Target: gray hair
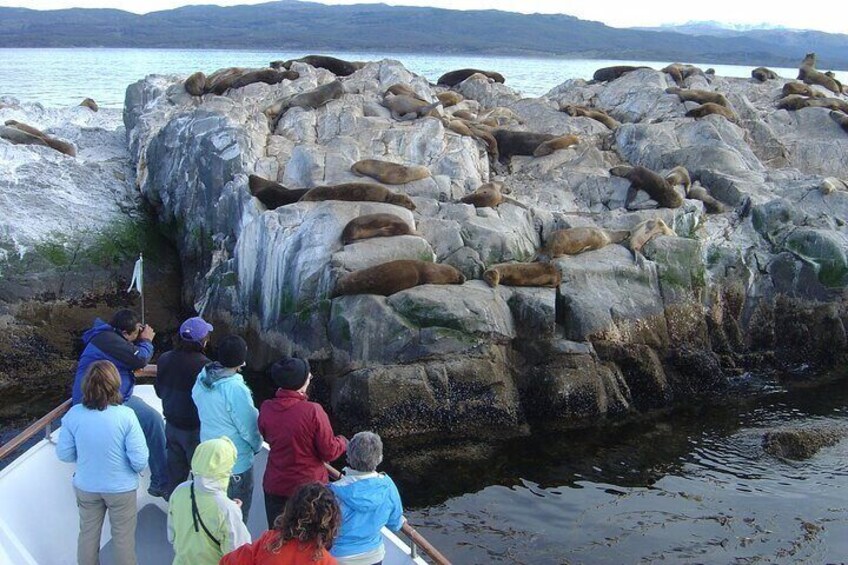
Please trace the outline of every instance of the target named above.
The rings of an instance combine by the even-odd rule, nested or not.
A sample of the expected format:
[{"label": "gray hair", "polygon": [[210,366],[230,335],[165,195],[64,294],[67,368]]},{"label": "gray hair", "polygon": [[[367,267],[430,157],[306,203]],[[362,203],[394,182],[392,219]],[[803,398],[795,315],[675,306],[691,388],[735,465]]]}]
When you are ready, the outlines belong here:
[{"label": "gray hair", "polygon": [[350,467],[356,471],[365,472],[370,472],[375,471],[377,466],[382,462],[383,456],[383,445],[380,436],[370,431],[364,431],[355,434],[348,444],[347,453],[347,460]]}]

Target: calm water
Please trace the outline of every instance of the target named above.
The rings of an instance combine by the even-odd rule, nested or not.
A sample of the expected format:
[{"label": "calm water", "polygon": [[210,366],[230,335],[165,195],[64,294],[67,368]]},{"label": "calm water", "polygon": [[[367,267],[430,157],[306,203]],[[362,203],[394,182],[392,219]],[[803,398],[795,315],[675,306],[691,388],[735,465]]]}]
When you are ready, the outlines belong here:
[{"label": "calm water", "polygon": [[[305,52],[275,51],[99,49],[0,49],[0,96],[13,96],[23,101],[38,102],[48,106],[76,105],[85,97],[92,97],[102,106],[122,107],[126,86],[150,74],[176,74],[186,76],[198,70],[211,72],[219,68],[232,66],[265,67],[270,61],[304,56]],[[580,78],[590,79],[595,70],[601,67],[620,64],[646,65],[659,69],[672,62],[553,59],[448,55],[336,52],[327,54],[350,60],[374,60],[389,58],[400,60],[409,69],[434,81],[446,71],[468,67],[496,70],[505,75],[508,84],[528,96],[540,96],[567,79]],[[749,77],[752,66],[736,66],[700,64],[701,68],[713,67],[719,76]],[[772,68],[782,76],[795,78],[798,69]]]}]

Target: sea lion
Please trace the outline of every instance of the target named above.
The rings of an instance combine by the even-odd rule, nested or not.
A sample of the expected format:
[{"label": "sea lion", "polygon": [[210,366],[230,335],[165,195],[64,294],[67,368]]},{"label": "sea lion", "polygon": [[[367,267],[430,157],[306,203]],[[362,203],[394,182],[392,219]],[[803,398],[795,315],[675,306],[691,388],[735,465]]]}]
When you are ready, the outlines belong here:
[{"label": "sea lion", "polygon": [[[5,126],[24,132],[28,137],[18,136],[17,138],[23,141],[14,141],[15,135],[11,132],[7,132],[4,138],[16,144],[26,144],[45,145],[55,150],[72,157],[76,157],[76,150],[75,146],[68,142],[60,140],[24,123],[13,120],[5,120]],[[39,139],[41,141],[36,141],[31,138]]]},{"label": "sea lion", "polygon": [[714,214],[723,213],[728,211],[728,207],[710,195],[705,187],[698,185],[691,185],[686,191],[687,198],[701,201],[704,205],[705,211],[709,214]]},{"label": "sea lion", "polygon": [[674,63],[662,69],[660,71],[670,74],[675,83],[679,86],[684,86],[684,80],[694,75],[704,75],[703,71],[699,68],[693,65]]},{"label": "sea lion", "polygon": [[345,183],[345,184],[322,186],[313,188],[301,197],[301,201],[323,201],[330,200],[353,201],[365,201],[384,202],[404,207],[410,210],[415,210],[415,205],[407,195],[394,193],[382,185],[371,183]]},{"label": "sea lion", "polygon": [[413,230],[407,222],[398,216],[390,213],[377,213],[360,216],[350,221],[345,227],[342,233],[342,242],[346,245],[354,241],[378,237],[387,237],[399,235],[405,235],[414,234]]},{"label": "sea lion", "polygon": [[817,84],[837,94],[842,94],[842,85],[833,78],[815,69],[816,59],[815,53],[808,53],[799,67],[799,73],[797,78],[807,84]]},{"label": "sea lion", "polygon": [[834,177],[828,177],[823,179],[819,186],[820,192],[824,195],[828,195],[839,190],[843,192],[848,191],[848,182]]},{"label": "sea lion", "polygon": [[321,68],[329,71],[338,76],[348,76],[352,74],[363,67],[365,63],[355,61],[351,62],[328,56],[318,55],[310,55],[297,59],[293,59],[285,61],[274,61],[270,63],[271,67],[277,69],[281,68],[290,69],[292,63],[299,62],[307,64],[315,68]]},{"label": "sea lion", "polygon": [[284,80],[295,80],[299,78],[299,73],[288,70],[284,71],[268,68],[266,69],[256,69],[248,70],[237,76],[233,77],[231,81],[221,81],[209,88],[209,92],[216,94],[222,94],[230,89],[239,89],[254,83],[260,82],[270,85],[278,84]]},{"label": "sea lion", "polygon": [[553,263],[531,262],[523,263],[505,263],[493,265],[483,273],[483,279],[492,287],[496,287],[500,284],[508,286],[557,287],[561,284],[562,278],[560,270]]},{"label": "sea lion", "polygon": [[497,159],[499,155],[497,142],[492,134],[467,120],[446,118],[443,122],[447,128],[456,133],[482,141],[486,146],[487,153],[493,161]]},{"label": "sea lion", "polygon": [[630,206],[639,189],[647,192],[650,197],[657,202],[659,207],[672,208],[677,208],[683,205],[683,199],[669,184],[665,179],[656,173],[644,167],[617,166],[610,170],[611,175],[627,178],[631,183],[625,201],[625,208],[630,210]]},{"label": "sea lion", "polygon": [[441,101],[444,108],[450,107],[456,105],[465,100],[465,98],[460,94],[456,92],[452,91],[447,91],[436,94],[437,98]]},{"label": "sea lion", "polygon": [[355,271],[343,276],[337,282],[331,298],[345,295],[364,294],[374,294],[388,296],[406,289],[425,284],[461,284],[465,282],[465,276],[453,266],[428,262],[419,260],[402,259],[392,261],[371,267]]},{"label": "sea lion", "polygon": [[574,117],[587,117],[598,121],[607,127],[608,129],[613,130],[620,126],[621,123],[609,116],[606,112],[599,110],[571,104],[568,104],[561,107],[560,111]]},{"label": "sea lion", "polygon": [[662,235],[676,236],[676,233],[661,219],[657,218],[643,221],[636,225],[631,232],[627,246],[635,253],[640,253],[645,244],[655,236]]},{"label": "sea lion", "polygon": [[14,144],[25,145],[35,145],[48,146],[44,138],[30,133],[24,130],[10,126],[0,126],[0,138],[4,139]]},{"label": "sea lion", "polygon": [[456,110],[451,115],[452,117],[470,121],[477,120],[477,115],[472,112],[468,110]]},{"label": "sea lion", "polygon": [[626,73],[641,69],[648,69],[651,67],[639,66],[617,65],[619,66],[613,66],[601,68],[596,70],[593,75],[593,80],[599,82],[607,82],[618,79]]},{"label": "sea lion", "polygon": [[280,99],[270,106],[265,109],[264,113],[272,122],[271,126],[272,132],[276,127],[277,123],[286,110],[296,107],[316,109],[331,101],[339,98],[345,93],[341,82],[338,79],[312,89],[301,93],[286,97]]},{"label": "sea lion", "polygon": [[679,185],[682,185],[686,191],[692,186],[691,178],[687,169],[682,166],[677,166],[672,169],[665,177],[666,182],[672,187]]},{"label": "sea lion", "polygon": [[780,78],[778,74],[771,70],[765,67],[757,67],[751,71],[752,78],[760,82],[764,82],[767,80],[777,79]]},{"label": "sea lion", "polygon": [[835,121],[839,124],[844,131],[848,132],[848,115],[841,112],[835,111],[831,111],[829,115]]},{"label": "sea lion", "polygon": [[535,157],[540,157],[549,155],[558,150],[570,147],[579,143],[579,138],[575,135],[571,134],[567,134],[542,143],[534,150],[533,155]]},{"label": "sea lion", "polygon": [[508,130],[504,129],[495,129],[492,133],[497,143],[499,155],[499,160],[504,163],[508,161],[513,155],[519,155],[532,156],[538,147],[542,144],[558,137],[554,135],[530,132]]},{"label": "sea lion", "polygon": [[827,96],[823,93],[802,82],[788,82],[783,85],[782,92],[784,98],[791,95],[800,95],[810,97],[823,97]]},{"label": "sea lion", "polygon": [[798,95],[789,95],[779,100],[777,104],[777,108],[795,111],[805,108],[812,107],[820,107],[838,111],[848,114],[848,102],[837,98],[827,97],[809,98]]},{"label": "sea lion", "polygon": [[392,85],[385,91],[384,96],[388,93],[396,95],[403,95],[407,96],[421,100],[426,103],[430,103],[425,100],[414,90],[409,86],[405,84],[400,83],[396,83]]},{"label": "sea lion", "polygon": [[357,161],[350,169],[355,173],[373,178],[385,184],[395,185],[404,184],[423,179],[428,178],[432,175],[427,167],[418,165],[410,166],[406,166],[391,162],[371,159]]},{"label": "sea lion", "polygon": [[99,106],[94,99],[86,97],[78,106],[86,107],[95,112],[99,112]]},{"label": "sea lion", "polygon": [[395,95],[388,92],[383,98],[382,104],[391,111],[392,116],[395,120],[402,121],[408,121],[423,117],[432,113],[436,108],[442,104],[440,100],[429,104],[419,98],[406,95]]},{"label": "sea lion", "polygon": [[553,231],[536,256],[537,260],[553,259],[565,255],[576,255],[588,251],[600,249],[611,243],[619,243],[628,237],[630,232],[626,230],[618,230],[612,231],[595,227],[577,227]]},{"label": "sea lion", "polygon": [[289,189],[278,183],[251,174],[249,177],[249,188],[251,195],[255,197],[269,210],[274,210],[279,207],[294,203],[300,200],[310,189]]},{"label": "sea lion", "polygon": [[524,123],[520,117],[516,112],[509,108],[499,106],[482,112],[478,115],[478,119],[482,122],[490,120],[494,120],[494,125],[491,127],[499,127],[509,122],[520,123]]},{"label": "sea lion", "polygon": [[505,83],[505,78],[500,73],[468,68],[451,71],[442,75],[437,81],[437,85],[442,85],[452,87],[464,81],[474,74],[481,74],[499,83]]},{"label": "sea lion", "polygon": [[724,95],[718,92],[712,91],[693,89],[684,89],[677,87],[669,87],[664,91],[669,94],[676,94],[682,102],[691,101],[696,102],[700,104],[711,103],[717,104],[731,109],[730,103]]},{"label": "sea lion", "polygon": [[184,83],[184,87],[187,93],[193,96],[202,96],[206,91],[207,77],[203,72],[199,71],[189,76]]},{"label": "sea lion", "polygon": [[702,118],[709,115],[719,115],[734,123],[738,123],[738,119],[734,112],[725,106],[715,103],[707,102],[685,113],[685,117]]},{"label": "sea lion", "polygon": [[498,181],[492,181],[481,185],[473,192],[460,199],[460,202],[473,205],[477,208],[485,207],[489,207],[493,208],[504,202],[505,198],[503,194],[503,183]]}]

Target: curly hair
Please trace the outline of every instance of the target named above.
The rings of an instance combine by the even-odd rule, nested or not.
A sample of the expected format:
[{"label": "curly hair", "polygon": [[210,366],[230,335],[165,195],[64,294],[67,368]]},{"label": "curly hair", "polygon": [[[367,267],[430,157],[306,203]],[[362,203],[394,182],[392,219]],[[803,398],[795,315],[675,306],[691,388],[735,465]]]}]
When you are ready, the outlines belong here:
[{"label": "curly hair", "polygon": [[269,552],[277,552],[288,540],[297,540],[302,543],[315,542],[316,550],[312,560],[321,560],[323,551],[331,549],[341,524],[341,513],[334,494],[325,486],[317,482],[304,485],[288,500],[284,510],[275,520],[274,528],[280,535],[268,545]]}]

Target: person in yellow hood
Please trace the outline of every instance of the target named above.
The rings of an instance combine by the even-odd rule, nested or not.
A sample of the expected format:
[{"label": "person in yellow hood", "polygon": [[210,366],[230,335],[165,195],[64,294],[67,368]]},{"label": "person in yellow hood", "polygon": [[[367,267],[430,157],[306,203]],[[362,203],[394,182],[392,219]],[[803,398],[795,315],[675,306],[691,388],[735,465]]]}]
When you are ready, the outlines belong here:
[{"label": "person in yellow hood", "polygon": [[192,458],[190,479],[176,487],[170,498],[167,527],[169,540],[172,544],[175,552],[174,565],[217,565],[223,555],[251,541],[250,535],[242,520],[241,501],[228,499],[227,492],[230,478],[237,456],[237,450],[230,438],[224,437],[208,440],[199,444]]}]

